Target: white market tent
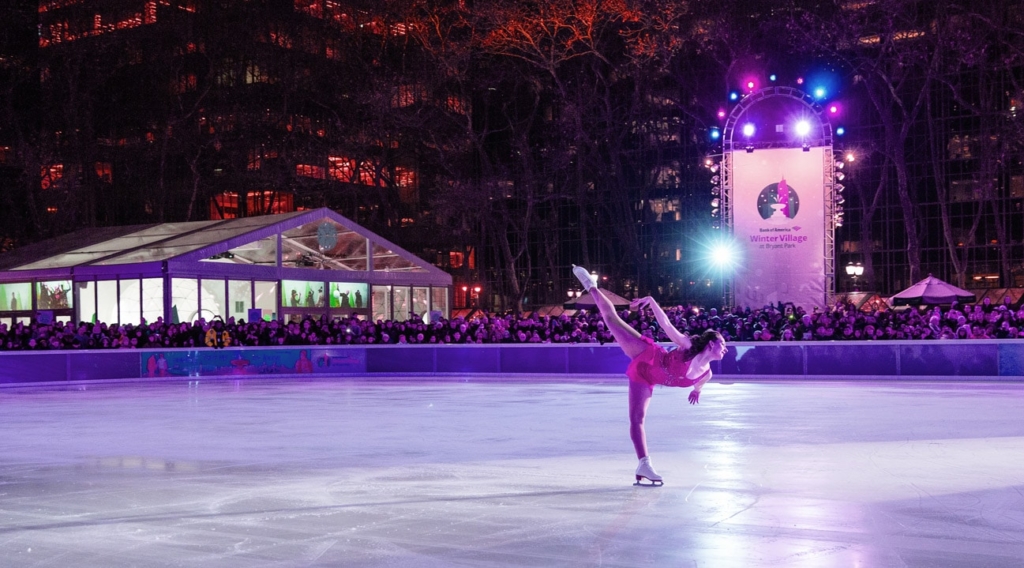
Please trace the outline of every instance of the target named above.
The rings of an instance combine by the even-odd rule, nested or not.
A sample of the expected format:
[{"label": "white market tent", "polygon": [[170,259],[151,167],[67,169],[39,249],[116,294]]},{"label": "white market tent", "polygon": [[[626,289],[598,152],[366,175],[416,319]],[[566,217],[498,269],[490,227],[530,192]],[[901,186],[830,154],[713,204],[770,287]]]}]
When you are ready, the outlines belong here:
[{"label": "white market tent", "polygon": [[340,317],[356,314],[363,318],[405,320],[413,313],[427,319],[431,313],[449,317],[452,276],[331,210],[325,209],[225,220],[87,229],[0,254],[0,324],[31,318],[135,324],[161,317],[170,322],[236,318],[293,319],[308,316]]}]

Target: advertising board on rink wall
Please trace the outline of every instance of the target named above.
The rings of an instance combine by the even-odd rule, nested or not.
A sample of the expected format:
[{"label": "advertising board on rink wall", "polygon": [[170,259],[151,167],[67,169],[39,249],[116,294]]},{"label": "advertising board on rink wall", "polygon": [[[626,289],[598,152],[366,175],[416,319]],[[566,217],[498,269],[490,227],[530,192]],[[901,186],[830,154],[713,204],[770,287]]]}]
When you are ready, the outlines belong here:
[{"label": "advertising board on rink wall", "polygon": [[824,148],[759,149],[753,152],[735,152],[732,203],[734,236],[742,258],[734,278],[735,301],[737,305],[759,307],[769,303],[790,302],[809,310],[814,307],[825,307],[825,239]]}]

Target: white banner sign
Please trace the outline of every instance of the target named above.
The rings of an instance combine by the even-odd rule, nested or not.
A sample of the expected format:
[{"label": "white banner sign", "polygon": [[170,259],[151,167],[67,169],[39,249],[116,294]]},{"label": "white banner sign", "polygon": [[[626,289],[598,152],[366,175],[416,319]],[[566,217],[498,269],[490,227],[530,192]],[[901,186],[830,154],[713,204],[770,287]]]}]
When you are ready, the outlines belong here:
[{"label": "white banner sign", "polygon": [[733,190],[731,203],[733,214],[733,233],[740,249],[741,259],[734,281],[736,305],[758,308],[770,303],[791,302],[808,310],[815,306],[824,307],[825,299],[824,177],[822,148],[812,148],[807,152],[798,148],[757,150],[751,153],[742,151],[733,153]]}]

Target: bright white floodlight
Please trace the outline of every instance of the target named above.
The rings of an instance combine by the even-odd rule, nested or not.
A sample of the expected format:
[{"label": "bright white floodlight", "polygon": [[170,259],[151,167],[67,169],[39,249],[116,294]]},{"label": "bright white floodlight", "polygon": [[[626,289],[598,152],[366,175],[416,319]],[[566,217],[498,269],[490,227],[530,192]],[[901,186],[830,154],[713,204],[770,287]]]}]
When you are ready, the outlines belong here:
[{"label": "bright white floodlight", "polygon": [[715,269],[728,271],[733,269],[737,266],[739,259],[739,253],[734,243],[728,240],[719,240],[714,242],[708,243],[706,251],[706,260],[709,265]]},{"label": "bright white floodlight", "polygon": [[809,134],[811,128],[810,123],[806,120],[802,120],[796,123],[796,133],[800,136],[805,136]]},{"label": "bright white floodlight", "polygon": [[752,136],[755,132],[755,125],[752,123],[746,123],[743,127],[742,132],[744,136],[748,137]]}]

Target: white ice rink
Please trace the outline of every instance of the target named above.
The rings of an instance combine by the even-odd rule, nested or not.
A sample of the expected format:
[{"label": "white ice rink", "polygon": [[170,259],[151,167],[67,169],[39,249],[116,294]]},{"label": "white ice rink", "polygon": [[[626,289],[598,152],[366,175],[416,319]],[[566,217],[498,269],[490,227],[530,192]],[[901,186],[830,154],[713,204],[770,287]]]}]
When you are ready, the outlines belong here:
[{"label": "white ice rink", "polygon": [[459,566],[936,567],[1024,567],[1024,385],[801,382],[709,384],[698,407],[686,404],[687,389],[657,389],[647,422],[653,462],[666,481],[661,489],[632,487],[635,459],[627,433],[625,381],[558,382],[555,377],[521,382],[473,381],[210,381],[75,387],[66,390],[0,389],[0,567],[140,567]]}]

